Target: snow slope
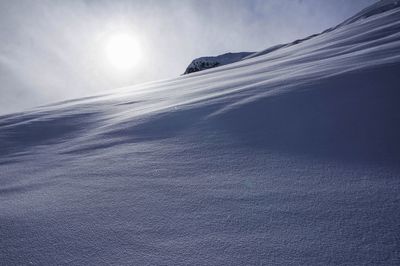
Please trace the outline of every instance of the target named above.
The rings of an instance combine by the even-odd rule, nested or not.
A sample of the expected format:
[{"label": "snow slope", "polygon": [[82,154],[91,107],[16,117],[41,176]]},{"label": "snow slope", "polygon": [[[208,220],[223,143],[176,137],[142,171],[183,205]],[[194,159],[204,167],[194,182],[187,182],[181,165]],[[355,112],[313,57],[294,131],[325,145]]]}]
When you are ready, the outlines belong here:
[{"label": "snow slope", "polygon": [[0,265],[332,265],[398,265],[400,256],[400,166],[400,90],[400,8],[396,1],[383,1],[339,26],[301,42],[231,64],[167,80],[117,90],[110,94],[63,102],[22,113],[0,117]]}]

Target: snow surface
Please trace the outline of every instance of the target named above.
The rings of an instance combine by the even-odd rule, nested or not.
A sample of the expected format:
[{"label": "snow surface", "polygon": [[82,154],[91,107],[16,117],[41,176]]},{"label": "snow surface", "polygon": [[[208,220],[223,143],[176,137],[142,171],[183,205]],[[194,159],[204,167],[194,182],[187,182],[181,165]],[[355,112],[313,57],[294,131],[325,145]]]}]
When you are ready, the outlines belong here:
[{"label": "snow surface", "polygon": [[386,1],[391,7],[342,25],[312,38],[265,54],[220,67],[167,80],[119,89],[109,94],[59,103],[27,112],[0,117],[0,265],[337,265],[399,265],[400,261],[400,90],[400,9],[395,1]]}]

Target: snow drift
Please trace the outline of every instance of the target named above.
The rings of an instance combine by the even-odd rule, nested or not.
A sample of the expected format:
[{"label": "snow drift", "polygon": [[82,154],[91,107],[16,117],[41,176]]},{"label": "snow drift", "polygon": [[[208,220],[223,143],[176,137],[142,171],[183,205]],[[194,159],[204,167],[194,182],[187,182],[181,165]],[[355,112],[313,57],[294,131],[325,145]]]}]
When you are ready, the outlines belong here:
[{"label": "snow drift", "polygon": [[278,46],[234,63],[164,81],[160,81],[117,90],[111,94],[64,102],[0,118],[0,261],[7,265],[21,264],[122,265],[310,265],[314,264],[395,265],[399,264],[400,140],[400,90],[400,4],[396,1],[381,1],[335,28],[290,45]]}]

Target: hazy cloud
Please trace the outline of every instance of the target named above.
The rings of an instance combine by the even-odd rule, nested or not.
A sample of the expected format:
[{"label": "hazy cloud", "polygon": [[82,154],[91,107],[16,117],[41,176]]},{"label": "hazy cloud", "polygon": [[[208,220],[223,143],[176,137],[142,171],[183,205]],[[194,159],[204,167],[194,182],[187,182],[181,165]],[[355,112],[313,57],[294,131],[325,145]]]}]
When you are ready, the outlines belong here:
[{"label": "hazy cloud", "polygon": [[[172,77],[180,75],[193,58],[206,55],[214,55],[232,51],[255,51],[264,49],[274,44],[288,42],[320,31],[339,23],[364,7],[373,4],[374,0],[225,0],[182,0],[118,1],[112,0],[60,1],[18,1],[0,1],[0,113],[12,112],[58,100],[98,93],[104,90],[151,80]],[[104,43],[110,34],[121,31],[131,33],[141,42],[145,60],[130,73],[119,73],[110,67],[104,56]]]}]

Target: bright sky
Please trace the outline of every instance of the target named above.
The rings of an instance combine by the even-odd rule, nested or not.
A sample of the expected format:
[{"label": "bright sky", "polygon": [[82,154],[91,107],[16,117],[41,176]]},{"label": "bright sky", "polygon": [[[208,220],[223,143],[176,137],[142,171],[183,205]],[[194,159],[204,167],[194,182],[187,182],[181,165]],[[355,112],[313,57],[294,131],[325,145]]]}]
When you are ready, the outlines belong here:
[{"label": "bright sky", "polygon": [[377,0],[189,0],[85,0],[79,1],[43,0],[31,1],[9,0],[0,2],[0,115],[56,101],[95,94],[110,89],[158,79],[163,79],[180,75],[192,59],[200,56],[221,54],[226,52],[257,51],[279,43],[284,43],[322,31],[341,22]]}]

